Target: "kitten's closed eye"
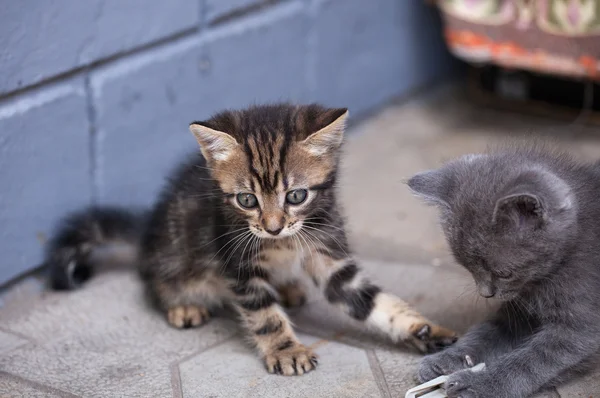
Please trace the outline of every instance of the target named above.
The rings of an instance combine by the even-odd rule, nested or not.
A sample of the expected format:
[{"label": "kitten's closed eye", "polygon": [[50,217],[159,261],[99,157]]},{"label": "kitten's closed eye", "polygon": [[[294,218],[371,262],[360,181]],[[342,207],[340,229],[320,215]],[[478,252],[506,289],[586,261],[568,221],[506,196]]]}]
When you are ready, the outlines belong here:
[{"label": "kitten's closed eye", "polygon": [[492,265],[485,260],[481,258],[479,258],[476,260],[480,267],[489,271],[493,276],[494,277],[498,279],[509,279],[513,276],[513,272],[507,269],[496,269],[496,267]]},{"label": "kitten's closed eye", "polygon": [[495,276],[500,279],[508,279],[512,277],[513,275],[513,273],[511,271],[507,270],[495,270],[494,273]]}]

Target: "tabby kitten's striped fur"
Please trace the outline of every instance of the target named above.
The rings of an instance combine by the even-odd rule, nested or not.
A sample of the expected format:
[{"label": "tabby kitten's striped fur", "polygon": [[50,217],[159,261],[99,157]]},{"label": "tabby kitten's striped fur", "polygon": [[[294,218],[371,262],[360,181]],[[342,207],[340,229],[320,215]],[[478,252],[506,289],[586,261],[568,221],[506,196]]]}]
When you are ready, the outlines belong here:
[{"label": "tabby kitten's striped fur", "polygon": [[305,276],[321,289],[329,302],[336,304],[351,317],[385,333],[394,341],[406,342],[425,353],[453,343],[456,334],[430,322],[395,296],[385,293],[364,277],[359,266],[350,253],[334,191],[341,143],[348,113],[346,109],[328,109],[318,106],[273,105],[255,107],[241,111],[225,111],[204,122],[193,122],[190,128],[200,145],[203,156],[197,155],[175,173],[149,216],[136,216],[123,210],[96,208],[71,216],[50,244],[48,256],[55,288],[75,288],[89,277],[91,259],[96,249],[111,243],[128,244],[135,256],[149,290],[171,325],[182,328],[201,325],[209,319],[211,309],[228,303],[238,311],[244,326],[265,362],[269,372],[287,375],[302,374],[314,369],[317,363],[315,354],[297,339],[287,316],[280,304],[300,305],[306,300],[300,281]]}]

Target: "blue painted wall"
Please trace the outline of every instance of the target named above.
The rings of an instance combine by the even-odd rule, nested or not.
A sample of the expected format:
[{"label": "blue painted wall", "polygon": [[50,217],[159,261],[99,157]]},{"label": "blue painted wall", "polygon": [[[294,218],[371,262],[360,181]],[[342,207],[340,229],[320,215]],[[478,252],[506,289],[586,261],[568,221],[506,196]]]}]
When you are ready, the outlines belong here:
[{"label": "blue painted wall", "polygon": [[318,101],[333,106],[348,106],[354,115],[373,110],[392,99],[450,74],[453,62],[445,51],[435,13],[420,0],[166,0],[53,0],[0,0],[0,284],[41,263],[42,243],[59,216],[72,209],[95,202],[130,205],[150,205],[162,183],[163,178],[182,154],[196,148],[187,126],[190,121],[204,118],[223,107],[242,107],[255,102],[290,100],[298,102]]}]

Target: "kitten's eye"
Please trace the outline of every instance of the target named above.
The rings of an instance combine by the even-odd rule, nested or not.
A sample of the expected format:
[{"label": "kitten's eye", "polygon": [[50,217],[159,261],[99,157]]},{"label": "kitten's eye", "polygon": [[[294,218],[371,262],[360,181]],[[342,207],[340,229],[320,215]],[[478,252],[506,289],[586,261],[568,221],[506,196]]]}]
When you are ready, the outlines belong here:
[{"label": "kitten's eye", "polygon": [[511,271],[507,271],[503,270],[501,271],[496,271],[495,274],[498,278],[503,279],[507,279],[513,276]]},{"label": "kitten's eye", "polygon": [[240,205],[242,207],[250,209],[256,207],[258,203],[257,198],[254,194],[248,193],[240,193],[238,194],[237,195],[237,200]]},{"label": "kitten's eye", "polygon": [[286,195],[286,199],[287,203],[294,205],[296,205],[300,204],[305,201],[305,200],[307,196],[307,190],[305,189],[297,189],[295,190],[289,191]]}]

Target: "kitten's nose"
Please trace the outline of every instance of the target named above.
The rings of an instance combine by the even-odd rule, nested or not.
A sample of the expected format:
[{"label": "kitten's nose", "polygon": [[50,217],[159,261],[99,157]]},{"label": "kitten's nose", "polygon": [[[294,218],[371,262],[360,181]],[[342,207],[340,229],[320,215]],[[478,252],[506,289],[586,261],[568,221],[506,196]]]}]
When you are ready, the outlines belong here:
[{"label": "kitten's nose", "polygon": [[491,298],[495,296],[496,292],[496,290],[494,286],[490,284],[480,284],[478,289],[481,296],[485,298]]},{"label": "kitten's nose", "polygon": [[265,214],[262,220],[263,228],[270,234],[274,236],[278,235],[283,229],[285,220],[282,214],[275,213],[275,214],[271,213],[272,214]]},{"label": "kitten's nose", "polygon": [[268,229],[265,228],[265,231],[272,235],[276,236],[277,235],[283,230],[283,228],[279,228],[274,230]]}]

